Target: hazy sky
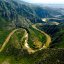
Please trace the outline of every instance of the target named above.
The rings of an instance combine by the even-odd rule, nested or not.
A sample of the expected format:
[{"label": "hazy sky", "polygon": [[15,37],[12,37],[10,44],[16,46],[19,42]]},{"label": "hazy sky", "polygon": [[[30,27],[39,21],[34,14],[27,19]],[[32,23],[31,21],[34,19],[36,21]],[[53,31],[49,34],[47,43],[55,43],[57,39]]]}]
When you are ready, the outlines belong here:
[{"label": "hazy sky", "polygon": [[51,4],[55,4],[53,3],[58,4],[64,4],[64,0],[24,0],[24,1],[32,3],[44,3],[44,4],[46,3]]}]

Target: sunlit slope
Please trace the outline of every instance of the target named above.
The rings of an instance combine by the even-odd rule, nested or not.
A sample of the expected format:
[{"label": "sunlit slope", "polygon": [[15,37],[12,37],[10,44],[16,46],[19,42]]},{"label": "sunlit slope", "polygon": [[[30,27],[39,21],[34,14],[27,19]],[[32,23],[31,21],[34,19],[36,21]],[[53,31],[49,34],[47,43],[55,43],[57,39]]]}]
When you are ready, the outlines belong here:
[{"label": "sunlit slope", "polygon": [[[10,48],[12,52],[15,48],[16,49],[20,50],[18,49],[22,50],[20,49],[26,49],[28,52],[28,53],[32,50],[34,50],[36,53],[36,49],[37,51],[43,47],[45,42],[46,42],[46,36],[37,30],[32,27],[30,27],[29,29],[28,27],[28,32],[24,29],[21,28],[12,30],[5,39],[2,43],[1,47],[0,48],[0,52],[1,52]],[[9,47],[12,46],[12,48]],[[31,50],[28,49],[32,48],[31,49]],[[14,49],[12,49],[13,47]],[[12,45],[9,45],[10,44]],[[28,50],[29,50],[30,51],[28,51]]]},{"label": "sunlit slope", "polygon": [[[17,48],[19,47],[20,49],[20,45],[18,44],[21,44],[17,41],[21,41],[22,36],[23,38],[24,33],[24,29],[16,29],[11,32],[10,33],[5,39],[0,48],[0,52],[1,52],[5,49],[6,51],[6,46],[9,46],[7,45],[12,44],[12,46]],[[10,41],[11,41],[11,42],[10,43]],[[16,47],[16,46],[17,46],[18,47]]]},{"label": "sunlit slope", "polygon": [[2,29],[1,27],[0,32],[0,48],[3,44],[3,43],[8,36],[9,34],[13,29],[10,30],[6,29]]},{"label": "sunlit slope", "polygon": [[51,42],[51,38],[48,34],[43,31],[39,30],[36,26],[37,25],[33,25],[31,26],[40,32],[44,35],[46,36],[46,41],[44,45],[44,48],[50,47],[49,46]]},{"label": "sunlit slope", "polygon": [[[32,57],[33,55],[29,55],[26,47],[26,49],[24,48],[25,42],[26,41],[25,35],[26,36],[25,29],[17,29],[17,30],[13,30],[11,33],[13,32],[13,34],[11,35],[9,34],[10,35],[10,39],[9,38],[7,44],[5,45],[4,49],[1,51],[0,56],[2,58],[0,59],[0,63],[2,64],[2,63],[10,63],[10,64],[23,63],[23,64],[32,64],[35,63],[35,61],[37,62],[38,61],[38,58],[40,59],[39,57],[36,56],[37,59],[35,60],[34,57]],[[28,35],[30,35],[30,37],[33,37],[31,38],[32,41],[32,38],[37,38],[37,40],[35,39],[35,40],[33,40],[33,42],[32,42],[35,45],[35,48],[33,48],[29,45],[29,43],[31,43],[31,42],[29,42],[29,40],[28,41],[27,43],[28,43],[29,46],[30,48],[35,51],[35,49],[38,50],[38,48],[40,49],[41,48],[41,45],[45,44],[45,41],[46,41],[46,36],[37,30],[32,27],[29,29]],[[43,40],[40,41],[40,39],[43,39]],[[35,53],[38,53],[39,51],[36,52]],[[5,41],[3,44],[6,43]],[[38,48],[36,48],[37,46]],[[29,36],[28,39],[29,39]],[[36,33],[38,33],[36,34]],[[39,41],[37,42],[37,41]],[[34,42],[36,42],[34,43]],[[38,46],[38,45],[40,45]],[[30,51],[32,51],[30,50]],[[37,55],[35,54],[35,55]],[[29,58],[31,58],[29,59]],[[33,32],[33,33],[32,32]],[[9,37],[9,36],[8,36]],[[44,38],[44,39],[43,38]],[[28,61],[27,61],[28,60]]]},{"label": "sunlit slope", "polygon": [[30,47],[34,49],[38,49],[42,47],[46,41],[46,36],[34,28],[32,27],[31,26],[29,30],[28,28],[29,32],[29,36],[28,43]]}]

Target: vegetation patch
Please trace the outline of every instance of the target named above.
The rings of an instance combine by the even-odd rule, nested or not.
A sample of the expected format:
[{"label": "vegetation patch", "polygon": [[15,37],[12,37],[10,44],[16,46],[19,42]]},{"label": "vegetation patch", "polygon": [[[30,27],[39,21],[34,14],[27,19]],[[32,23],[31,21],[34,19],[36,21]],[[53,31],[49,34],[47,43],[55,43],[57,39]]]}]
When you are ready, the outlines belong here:
[{"label": "vegetation patch", "polygon": [[1,46],[9,34],[12,30],[6,30],[0,29],[0,46]]},{"label": "vegetation patch", "polygon": [[31,27],[27,30],[29,30],[29,36],[28,43],[30,47],[34,49],[38,49],[41,48],[46,41],[46,39],[45,35],[44,35],[37,30]]}]

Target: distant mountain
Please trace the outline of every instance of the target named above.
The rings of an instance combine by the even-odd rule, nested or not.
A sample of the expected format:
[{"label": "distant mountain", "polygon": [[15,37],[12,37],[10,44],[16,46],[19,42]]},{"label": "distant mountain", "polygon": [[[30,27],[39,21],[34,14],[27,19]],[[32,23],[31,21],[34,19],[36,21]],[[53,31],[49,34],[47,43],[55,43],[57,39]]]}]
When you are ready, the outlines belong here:
[{"label": "distant mountain", "polygon": [[42,4],[38,3],[37,5],[42,6],[40,7],[45,7],[56,8],[64,8],[64,4]]},{"label": "distant mountain", "polygon": [[[27,26],[28,28],[31,23],[42,22],[41,19],[42,18],[48,17],[52,17],[59,14],[62,14],[52,9],[47,8],[43,8],[39,6],[28,3],[18,0],[0,0],[0,26],[3,27],[7,26],[10,27],[22,27],[22,26],[26,27]],[[3,25],[2,26],[2,24],[3,24]]]}]

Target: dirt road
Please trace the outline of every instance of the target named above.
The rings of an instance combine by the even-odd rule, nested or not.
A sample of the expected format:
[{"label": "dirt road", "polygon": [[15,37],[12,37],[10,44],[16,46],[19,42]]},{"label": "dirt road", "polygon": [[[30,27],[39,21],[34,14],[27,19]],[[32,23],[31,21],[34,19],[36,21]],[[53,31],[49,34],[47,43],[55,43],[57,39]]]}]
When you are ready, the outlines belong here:
[{"label": "dirt road", "polygon": [[[49,47],[49,45],[51,42],[51,37],[43,31],[42,31],[37,28],[36,29],[36,25],[32,25],[33,28],[39,31],[46,36],[47,40],[43,46],[43,47],[37,50],[33,50],[32,47],[31,49],[28,43],[28,34],[26,30],[25,31],[25,35],[22,37],[26,38],[25,41],[24,46],[25,50],[26,48],[27,50],[31,55],[31,53],[35,53],[36,51],[44,49]],[[16,29],[12,31],[5,40],[1,48],[0,47],[0,52],[2,52],[9,41],[12,35],[18,30],[20,29]]]},{"label": "dirt road", "polygon": [[36,51],[31,48],[30,47],[28,43],[28,35],[27,31],[25,31],[25,35],[24,38],[26,38],[24,43],[24,47],[29,53],[30,54],[35,52]]},{"label": "dirt road", "polygon": [[41,49],[38,50],[40,50],[46,48],[48,48],[50,43],[51,43],[51,38],[48,34],[43,31],[42,31],[37,28],[36,29],[36,25],[32,25],[33,28],[39,31],[46,36],[46,40],[47,40]]},{"label": "dirt road", "polygon": [[18,29],[16,29],[12,31],[5,40],[1,48],[0,47],[0,51],[1,53],[4,49],[7,43],[9,42],[10,38]]},{"label": "dirt road", "polygon": [[35,25],[32,25],[33,28],[39,31],[46,36],[47,41],[45,43],[42,48],[38,49],[39,50],[34,50],[31,48],[30,47],[28,43],[28,33],[26,33],[25,38],[26,36],[25,45],[24,43],[25,50],[26,48],[29,53],[30,54],[34,53],[40,50],[48,48],[50,43],[51,43],[51,37],[43,31],[42,31],[38,29],[37,29]]}]

